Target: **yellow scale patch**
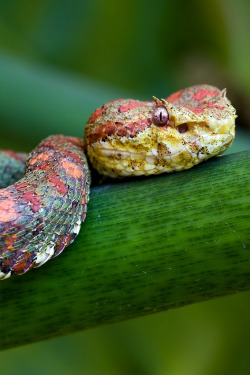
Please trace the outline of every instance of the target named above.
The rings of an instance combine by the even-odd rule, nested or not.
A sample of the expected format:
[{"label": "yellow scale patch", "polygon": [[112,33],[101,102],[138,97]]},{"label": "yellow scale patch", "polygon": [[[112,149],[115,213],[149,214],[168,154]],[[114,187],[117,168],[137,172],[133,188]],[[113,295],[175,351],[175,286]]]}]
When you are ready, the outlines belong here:
[{"label": "yellow scale patch", "polygon": [[[178,99],[171,102],[156,99],[153,103],[146,102],[147,108],[143,107],[134,108],[128,113],[120,114],[114,101],[107,105],[108,111],[108,117],[98,109],[100,114],[94,123],[88,123],[86,128],[85,139],[88,155],[92,164],[100,173],[112,177],[116,177],[146,175],[185,170],[213,156],[221,155],[231,144],[235,135],[235,123],[236,113],[225,93],[212,86],[204,85],[198,85],[174,94]],[[132,114],[136,123],[137,118],[141,119],[143,115],[151,121],[151,125],[132,137],[114,134],[106,136],[89,143],[88,136],[93,126],[98,127],[110,121],[110,112],[113,122],[117,114],[117,121],[124,121],[124,127],[131,119]],[[169,126],[158,126],[152,123],[152,113],[159,104],[167,109],[169,120]],[[177,127],[184,123],[187,129],[183,134],[179,132]]]}]

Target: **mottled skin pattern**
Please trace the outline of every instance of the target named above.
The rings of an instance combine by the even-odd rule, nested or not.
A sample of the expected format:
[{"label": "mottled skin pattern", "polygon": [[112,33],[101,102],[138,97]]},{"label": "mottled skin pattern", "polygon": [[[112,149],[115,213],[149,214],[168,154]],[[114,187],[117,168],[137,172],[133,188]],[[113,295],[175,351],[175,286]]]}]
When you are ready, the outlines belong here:
[{"label": "mottled skin pattern", "polygon": [[12,184],[23,176],[25,167],[25,162],[27,158],[27,154],[23,153],[14,153],[14,152],[10,150],[5,150],[7,151],[0,151],[0,188],[4,188]]},{"label": "mottled skin pattern", "polygon": [[90,181],[87,161],[82,149],[82,143],[78,138],[58,136],[51,136],[44,140],[31,154],[27,162],[25,176],[17,182],[7,188],[0,190],[0,278],[7,278],[13,274],[21,274],[34,267],[38,267],[50,259],[60,254],[63,249],[74,240],[79,231],[81,223],[84,219],[86,214]]},{"label": "mottled skin pattern", "polygon": [[[198,85],[187,89],[176,92],[165,100],[156,100],[152,102],[143,102],[135,100],[119,100],[108,103],[96,110],[88,120],[85,133],[85,146],[89,158],[93,166],[101,173],[113,177],[156,174],[167,172],[179,171],[190,168],[200,162],[213,156],[222,154],[233,141],[235,133],[235,111],[230,102],[226,97],[225,92],[208,85]],[[157,107],[162,107],[166,108],[169,118],[165,126],[157,126],[152,121],[152,115]]]},{"label": "mottled skin pattern", "polygon": [[[92,164],[100,173],[113,177],[156,174],[187,169],[210,157],[222,154],[233,141],[235,133],[235,110],[227,98],[225,91],[206,85],[198,85],[175,93],[165,99],[159,100],[155,98],[153,102],[144,102],[130,99],[126,100],[120,99],[106,104],[94,112],[88,120],[84,138],[84,147]],[[51,136],[40,143],[27,159],[24,177],[12,185],[0,190],[0,279],[5,279],[14,274],[21,274],[32,268],[37,267],[61,253],[63,249],[73,241],[79,231],[81,223],[85,218],[89,194],[90,176],[86,159],[82,147],[82,143],[78,138],[59,136]],[[15,154],[10,151],[0,152],[0,174],[3,178],[0,187],[5,187],[8,180],[19,178],[23,168],[24,154]]]}]

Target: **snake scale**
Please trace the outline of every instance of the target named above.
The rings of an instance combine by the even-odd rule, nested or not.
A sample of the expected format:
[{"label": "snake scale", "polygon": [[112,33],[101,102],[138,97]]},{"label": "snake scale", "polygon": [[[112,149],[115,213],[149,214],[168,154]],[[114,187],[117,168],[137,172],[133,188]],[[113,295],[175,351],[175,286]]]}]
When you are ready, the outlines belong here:
[{"label": "snake scale", "polygon": [[100,173],[110,177],[138,176],[185,170],[213,156],[221,155],[231,144],[235,135],[235,110],[226,96],[226,90],[221,90],[209,85],[197,85],[177,92],[162,100],[153,97],[154,101],[143,101],[128,99],[120,99],[108,103],[97,109],[90,117],[85,128],[84,141],[73,137],[58,135],[50,136],[41,142],[28,156],[24,171],[25,154],[6,151],[0,152],[0,279],[5,279],[14,274],[22,274],[34,267],[40,266],[48,260],[57,256],[75,239],[86,216],[90,187],[90,174],[85,151],[92,165]]}]

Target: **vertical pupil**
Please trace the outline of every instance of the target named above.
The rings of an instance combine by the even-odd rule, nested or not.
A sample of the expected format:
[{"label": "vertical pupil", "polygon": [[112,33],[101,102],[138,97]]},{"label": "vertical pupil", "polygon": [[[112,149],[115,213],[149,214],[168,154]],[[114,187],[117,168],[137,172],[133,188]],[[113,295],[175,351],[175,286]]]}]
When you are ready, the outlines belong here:
[{"label": "vertical pupil", "polygon": [[165,107],[161,106],[162,107],[156,107],[153,112],[152,115],[152,121],[155,125],[162,126],[166,124],[167,124],[168,118],[169,118],[168,113]]}]

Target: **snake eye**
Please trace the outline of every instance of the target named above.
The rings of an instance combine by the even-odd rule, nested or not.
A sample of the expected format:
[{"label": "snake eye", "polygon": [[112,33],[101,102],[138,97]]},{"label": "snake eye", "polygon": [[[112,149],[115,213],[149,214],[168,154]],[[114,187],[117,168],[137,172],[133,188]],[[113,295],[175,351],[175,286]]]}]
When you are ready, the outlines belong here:
[{"label": "snake eye", "polygon": [[160,106],[154,109],[152,116],[152,120],[155,125],[162,126],[166,125],[167,122],[169,118],[167,110],[164,106]]}]

